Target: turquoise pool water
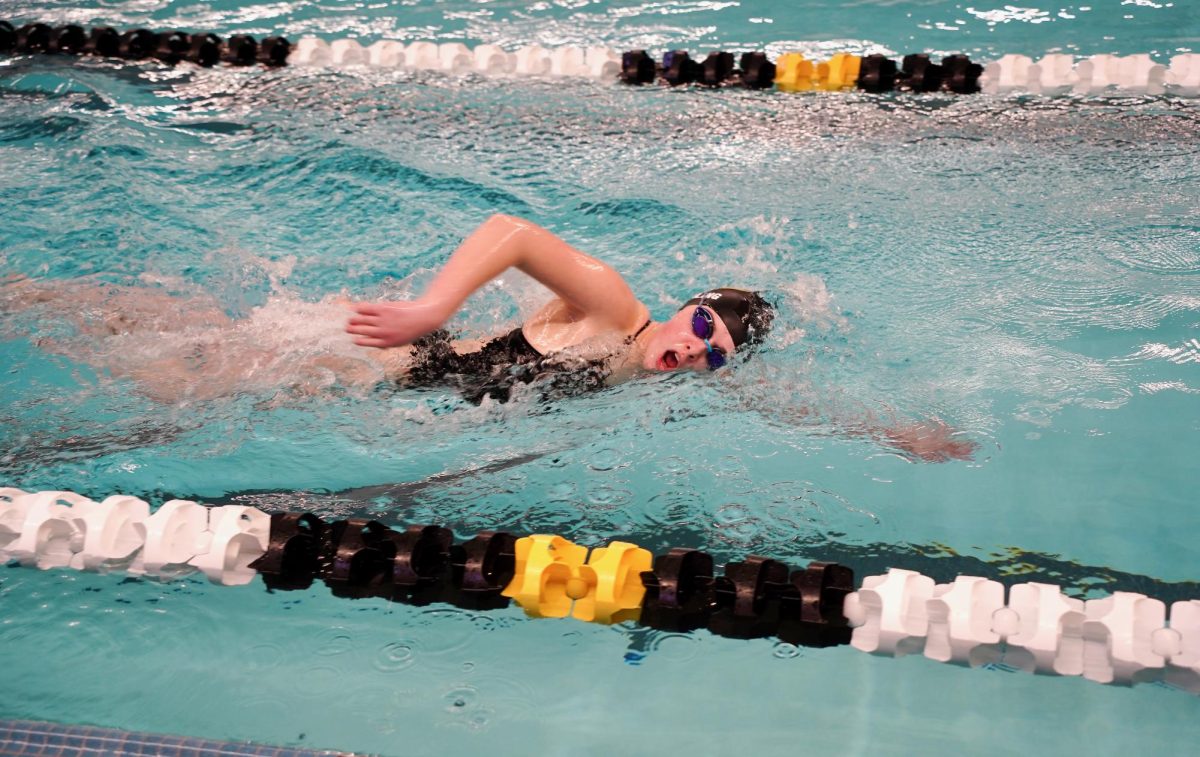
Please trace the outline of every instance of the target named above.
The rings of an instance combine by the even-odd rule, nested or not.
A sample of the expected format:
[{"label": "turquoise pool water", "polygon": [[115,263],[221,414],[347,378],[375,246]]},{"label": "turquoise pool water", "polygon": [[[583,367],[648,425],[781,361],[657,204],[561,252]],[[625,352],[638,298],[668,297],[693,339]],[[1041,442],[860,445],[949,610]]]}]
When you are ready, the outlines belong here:
[{"label": "turquoise pool water", "polygon": [[[558,534],[594,546],[616,536],[652,549],[703,547],[723,561],[754,553],[792,561],[841,558],[860,572],[912,566],[946,581],[959,571],[1062,584],[1079,597],[1125,588],[1169,598],[1197,597],[1195,466],[1200,421],[1200,190],[1197,101],[1171,98],[883,97],[625,89],[613,84],[383,72],[190,70],[49,59],[0,62],[0,271],[50,282],[102,280],[180,296],[207,295],[245,324],[216,348],[238,355],[269,346],[279,353],[229,393],[157,402],[120,374],[213,339],[200,323],[188,338],[80,336],[69,324],[70,305],[0,315],[0,486],[256,503],[399,523],[442,521],[463,538],[485,527]],[[387,754],[657,752],[1035,753],[1172,749],[1197,737],[1196,698],[1160,686],[1123,688],[784,645],[526,619],[518,610],[487,614],[334,599],[324,589],[287,593],[0,567],[0,715]],[[496,211],[528,216],[616,266],[660,318],[698,288],[726,280],[771,291],[781,314],[769,349],[728,377],[653,378],[571,401],[472,407],[443,392],[358,392],[305,369],[315,358],[350,355],[332,298],[400,296],[417,289],[469,229]],[[1038,54],[1048,51],[1172,54],[1195,49],[1196,11],[1187,3],[1112,2],[1019,9],[939,3],[455,3],[373,4],[148,2],[88,8],[66,3],[7,3],[8,19],[238,32],[541,44],[783,48]],[[917,464],[858,431],[938,417],[979,443],[974,460]],[[457,326],[469,333],[516,321],[539,294],[513,275],[475,298]]]}]

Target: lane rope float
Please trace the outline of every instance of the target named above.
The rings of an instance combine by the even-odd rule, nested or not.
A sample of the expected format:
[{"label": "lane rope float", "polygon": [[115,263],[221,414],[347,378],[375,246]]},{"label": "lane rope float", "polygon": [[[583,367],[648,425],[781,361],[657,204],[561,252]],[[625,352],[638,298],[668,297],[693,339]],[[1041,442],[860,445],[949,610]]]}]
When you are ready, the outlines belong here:
[{"label": "lane rope float", "polygon": [[703,630],[735,639],[776,637],[788,643],[814,647],[845,645],[877,656],[898,657],[913,654],[961,666],[988,666],[1126,685],[1157,681],[1200,695],[1200,598],[1166,603],[1138,593],[1118,591],[1108,597],[1083,600],[1065,595],[1059,586],[1037,582],[1008,586],[985,578],[961,575],[946,585],[914,571],[894,568],[856,584],[850,567],[818,561],[796,570],[777,560],[756,556],[726,564],[718,576],[711,554],[681,547],[659,556],[620,540],[592,549],[552,534],[519,537],[502,531],[486,531],[458,545],[448,528],[416,524],[398,532],[375,520],[351,519],[327,522],[310,513],[270,513],[240,505],[211,506],[173,499],[152,512],[147,501],[117,494],[98,502],[71,492],[0,488],[0,564],[12,562],[43,569],[70,568],[172,580],[198,571],[220,586],[246,585],[259,575],[270,590],[306,589],[319,579],[338,597],[384,599],[418,605],[445,603],[475,610],[497,610],[516,602],[530,618],[573,618],[603,624],[633,622],[656,629],[683,632]]},{"label": "lane rope float", "polygon": [[214,34],[136,29],[120,32],[113,28],[31,23],[18,27],[0,19],[0,54],[59,54],[90,55],[139,61],[153,59],[172,65],[185,62],[207,68],[218,64],[349,68],[364,67],[481,74],[491,76],[557,76],[616,80],[633,85],[732,87],[797,92],[861,90],[867,92],[1026,93],[1047,95],[1119,93],[1200,96],[1200,53],[1175,54],[1165,65],[1147,54],[1075,56],[1054,52],[1037,59],[1011,53],[985,63],[972,62],[967,55],[947,55],[936,61],[925,53],[906,55],[899,62],[881,54],[862,56],[838,52],[827,60],[811,59],[798,52],[783,53],[773,62],[762,52],[744,52],[737,58],[729,51],[712,51],[702,60],[693,60],[687,50],[671,50],[656,58],[644,50],[618,51],[602,46],[545,48],[535,43],[510,52],[492,43],[471,48],[461,43],[378,41],[366,46],[356,39],[324,40],[310,35],[294,44],[277,35],[258,41],[245,34],[223,39]]}]

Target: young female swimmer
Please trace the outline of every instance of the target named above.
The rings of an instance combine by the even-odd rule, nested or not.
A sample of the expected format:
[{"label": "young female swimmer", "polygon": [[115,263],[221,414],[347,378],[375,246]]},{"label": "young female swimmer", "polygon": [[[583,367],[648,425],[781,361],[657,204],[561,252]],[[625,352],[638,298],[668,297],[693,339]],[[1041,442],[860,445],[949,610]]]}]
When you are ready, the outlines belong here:
[{"label": "young female swimmer", "polygon": [[[464,241],[420,298],[409,302],[357,303],[346,328],[358,345],[385,349],[412,345],[404,383],[408,386],[453,383],[469,399],[478,402],[485,396],[504,401],[516,384],[536,382],[543,392],[576,393],[622,381],[644,371],[714,370],[725,365],[740,347],[756,344],[765,336],[773,316],[772,306],[756,293],[723,287],[697,295],[667,322],[656,323],[622,277],[608,265],[577,250],[552,233],[526,220],[495,214]],[[469,295],[510,268],[517,268],[549,288],[556,295],[520,327],[472,349],[463,343],[452,344],[441,327],[460,308]]]},{"label": "young female swimmer", "polygon": [[[410,386],[452,383],[472,402],[487,397],[504,401],[516,384],[536,382],[543,391],[576,393],[626,380],[641,372],[721,369],[740,350],[749,350],[764,339],[774,315],[772,306],[756,292],[721,287],[697,294],[666,322],[655,322],[618,272],[532,222],[505,215],[493,215],[462,243],[422,296],[409,302],[354,303],[346,329],[358,345],[386,350],[409,347],[405,383]],[[452,343],[441,328],[472,293],[510,268],[517,268],[549,288],[556,295],[518,329],[481,344]],[[970,457],[976,444],[956,437],[944,424],[918,424],[863,431],[921,459],[934,461]]]},{"label": "young female swimmer", "polygon": [[[412,301],[349,304],[352,314],[345,326],[357,345],[373,348],[365,353],[346,342],[329,319],[347,303],[270,300],[241,319],[230,318],[217,298],[204,294],[182,298],[144,287],[107,284],[92,279],[39,281],[17,276],[0,282],[0,316],[41,308],[50,323],[65,317],[74,327],[76,338],[36,337],[38,347],[102,369],[104,374],[133,380],[141,394],[166,403],[203,401],[245,393],[303,397],[338,387],[368,389],[387,379],[403,386],[455,386],[469,401],[506,400],[519,385],[530,384],[544,396],[581,393],[654,371],[716,371],[763,340],[773,319],[773,307],[757,293],[728,288],[713,289],[693,297],[671,319],[657,324],[617,272],[533,223],[500,214],[487,220],[462,243],[422,296]],[[546,285],[556,296],[517,329],[486,342],[453,341],[442,327],[470,294],[512,266]],[[844,433],[869,436],[920,459],[935,461],[970,457],[976,445],[938,421],[903,425],[856,421]]]}]

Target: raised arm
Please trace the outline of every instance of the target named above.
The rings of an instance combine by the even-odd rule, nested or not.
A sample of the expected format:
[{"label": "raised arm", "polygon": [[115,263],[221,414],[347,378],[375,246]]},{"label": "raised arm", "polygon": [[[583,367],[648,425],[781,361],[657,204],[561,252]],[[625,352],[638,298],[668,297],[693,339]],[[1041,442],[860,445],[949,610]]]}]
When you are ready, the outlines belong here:
[{"label": "raised arm", "polygon": [[551,232],[527,220],[499,214],[492,216],[472,233],[456,250],[422,296],[411,302],[357,303],[351,306],[356,314],[350,319],[347,329],[358,345],[383,348],[408,344],[440,327],[457,311],[472,293],[511,267],[521,270],[547,287],[578,313],[580,319],[592,319],[603,327],[626,331],[636,328],[644,310],[622,277],[606,264],[574,248]]}]

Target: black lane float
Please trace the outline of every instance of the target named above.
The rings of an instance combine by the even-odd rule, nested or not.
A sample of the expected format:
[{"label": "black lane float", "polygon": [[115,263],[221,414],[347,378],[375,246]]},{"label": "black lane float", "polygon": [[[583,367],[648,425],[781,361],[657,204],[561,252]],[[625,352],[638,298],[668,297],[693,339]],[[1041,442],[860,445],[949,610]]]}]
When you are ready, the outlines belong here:
[{"label": "black lane float", "polygon": [[260,43],[248,35],[234,35],[225,40],[215,34],[203,33],[191,34],[176,30],[156,32],[141,28],[119,32],[111,27],[101,26],[88,29],[71,24],[54,27],[40,23],[31,23],[17,27],[0,19],[0,53],[90,55],[136,61],[154,59],[170,65],[185,61],[204,67],[211,67],[221,62],[236,66],[262,65],[271,66],[285,66],[292,46],[286,38],[275,36],[264,38]]}]

